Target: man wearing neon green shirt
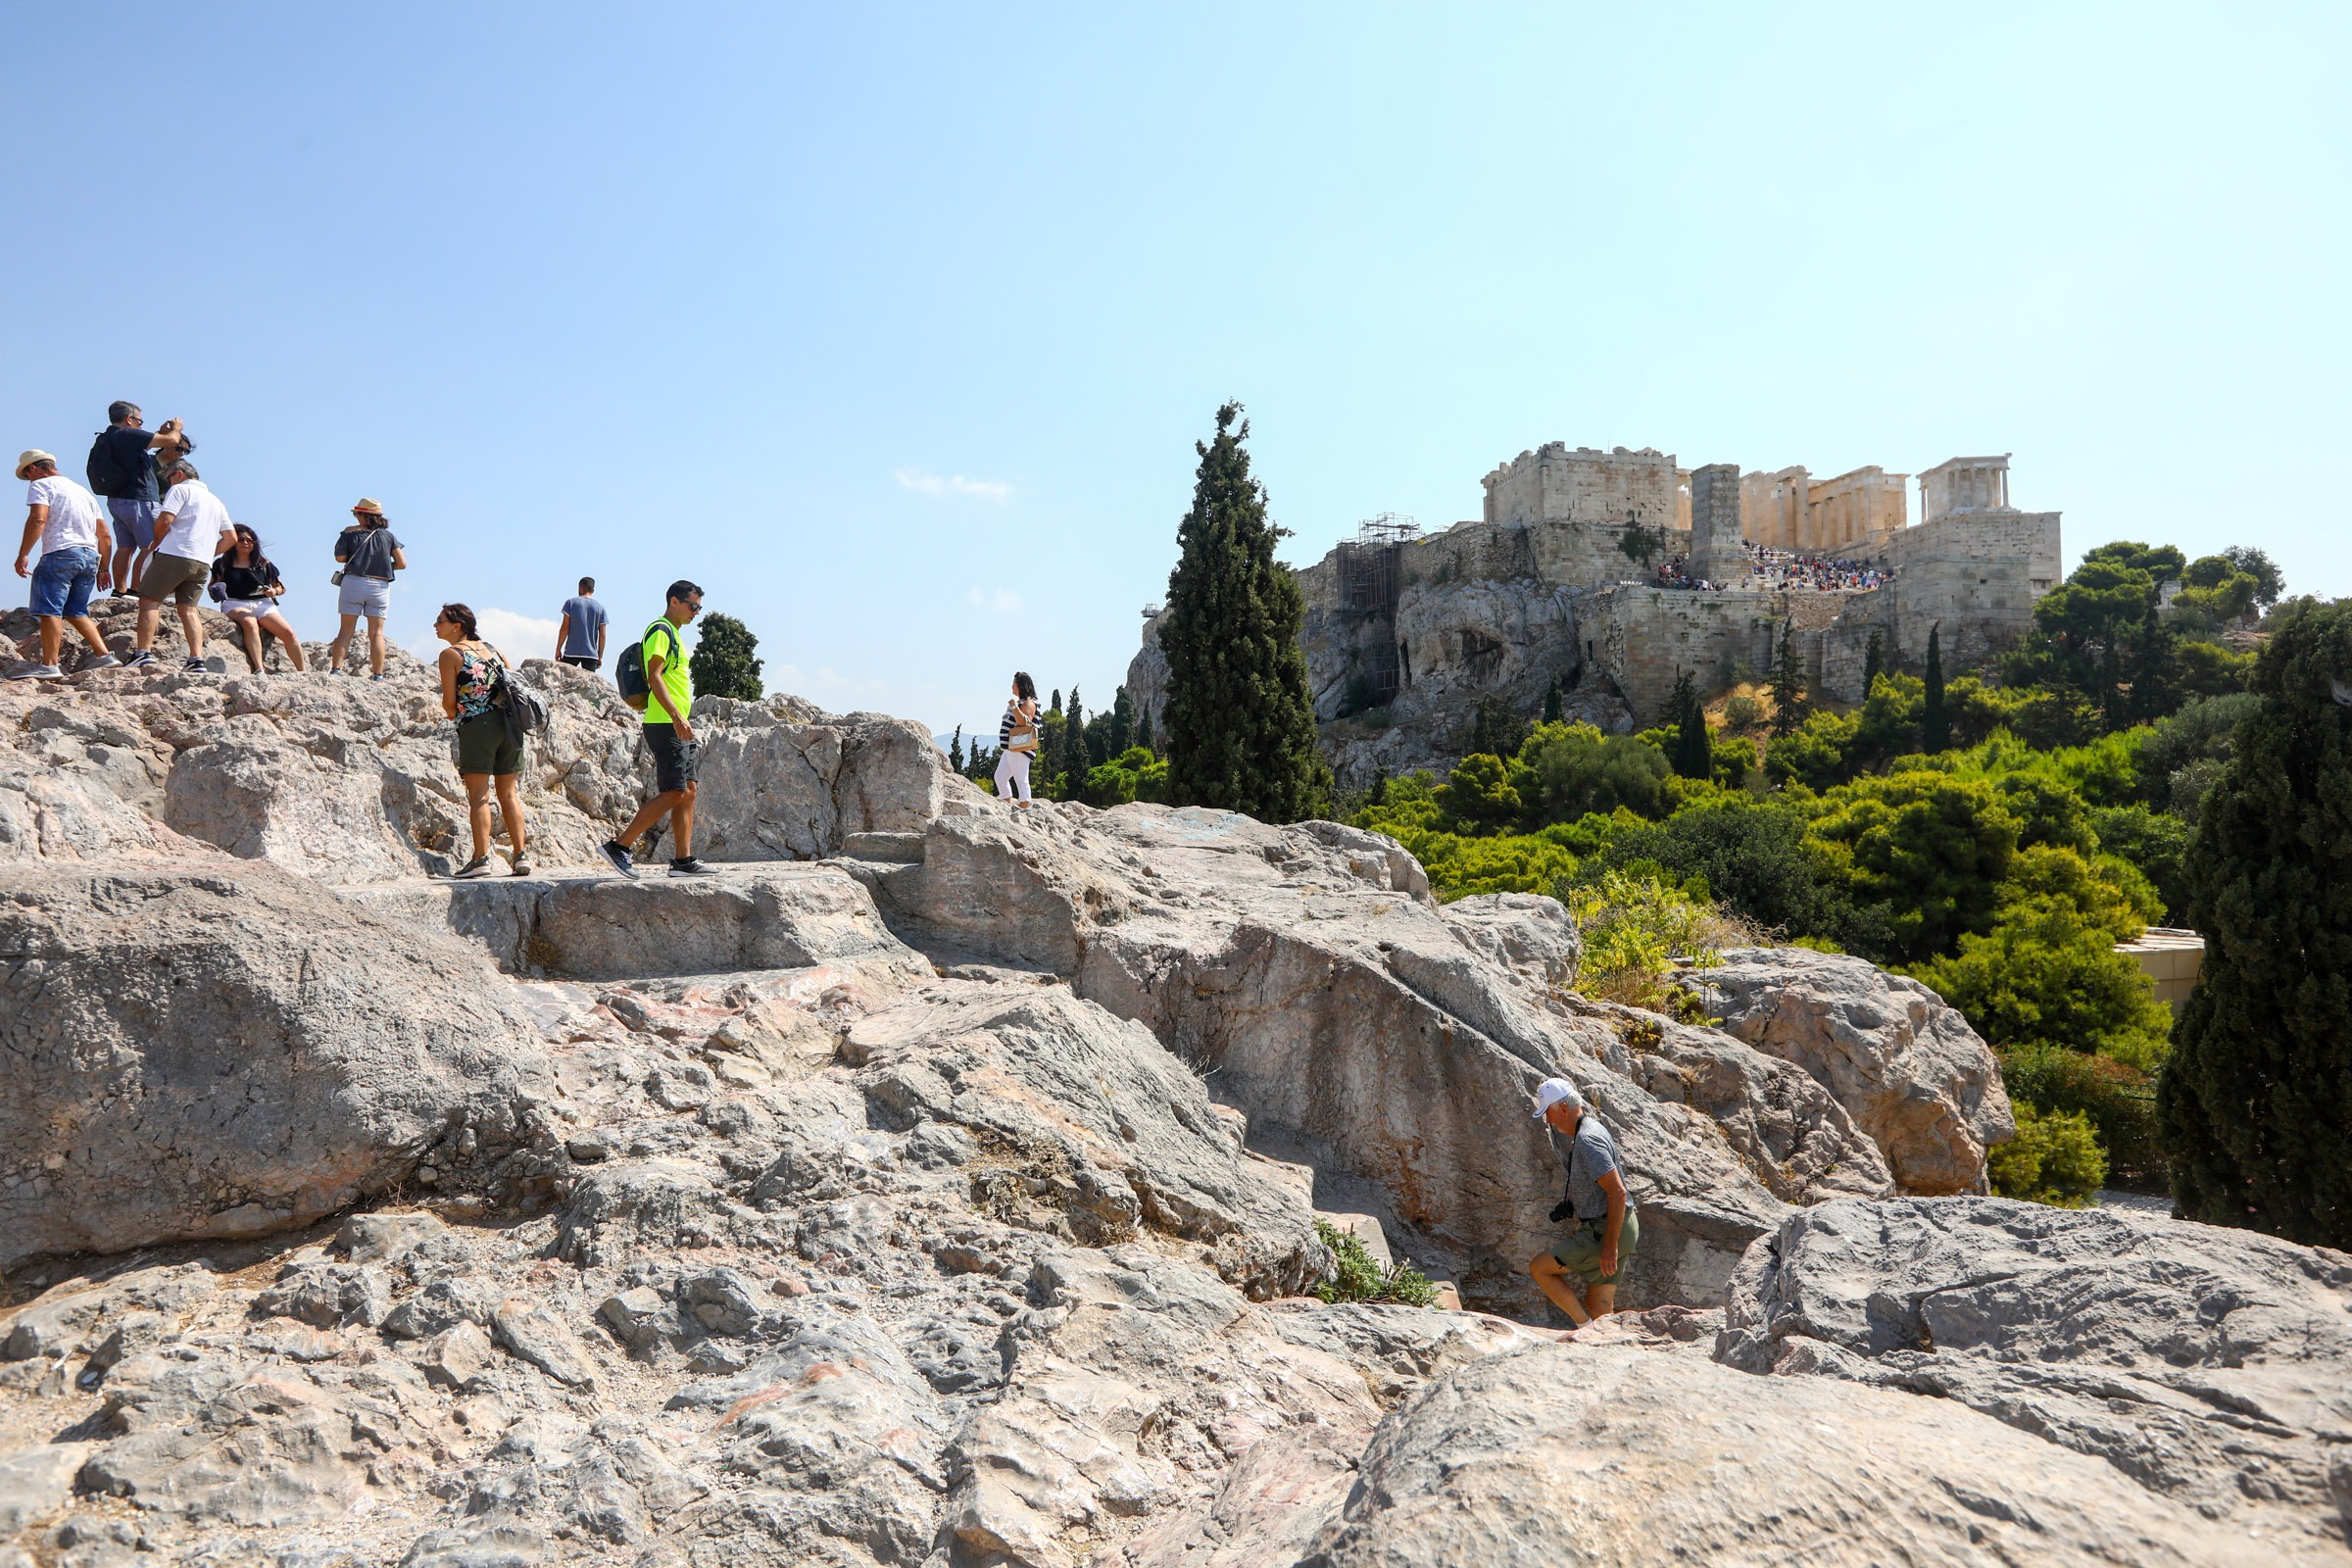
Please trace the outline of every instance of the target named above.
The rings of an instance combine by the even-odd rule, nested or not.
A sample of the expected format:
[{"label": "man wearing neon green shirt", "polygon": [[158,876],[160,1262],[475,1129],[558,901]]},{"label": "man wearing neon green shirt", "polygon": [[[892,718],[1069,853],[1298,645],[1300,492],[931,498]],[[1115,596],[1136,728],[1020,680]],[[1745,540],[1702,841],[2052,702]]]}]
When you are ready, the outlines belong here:
[{"label": "man wearing neon green shirt", "polygon": [[625,877],[637,877],[632,853],[638,838],[666,812],[671,819],[674,856],[667,874],[676,878],[716,874],[692,855],[693,812],[696,790],[697,744],[689,716],[691,706],[687,661],[679,630],[700,614],[704,595],[701,587],[682,579],[669,585],[664,615],[648,625],[642,644],[642,659],[649,690],[641,734],[656,762],[658,794],[643,805],[623,833],[601,847],[605,858]]}]

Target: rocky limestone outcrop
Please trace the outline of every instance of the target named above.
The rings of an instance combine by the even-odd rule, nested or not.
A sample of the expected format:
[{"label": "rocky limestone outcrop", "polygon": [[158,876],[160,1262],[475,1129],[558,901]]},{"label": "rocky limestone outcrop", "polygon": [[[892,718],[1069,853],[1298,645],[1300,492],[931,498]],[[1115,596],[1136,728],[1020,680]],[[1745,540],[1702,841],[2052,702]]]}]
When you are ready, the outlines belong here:
[{"label": "rocky limestone outcrop", "polygon": [[216,864],[189,869],[15,866],[0,891],[0,1053],[10,1089],[0,1108],[0,1268],[40,1253],[118,1250],[161,1241],[243,1236],[305,1224],[402,1179],[445,1137],[481,1159],[528,1138],[529,1109],[548,1085],[530,1023],[501,993],[497,972],[461,944],[362,914],[321,890],[265,868]]},{"label": "rocky limestone outcrop", "polygon": [[1831,1568],[2004,1563],[2147,1568],[2277,1562],[2275,1547],[2142,1491],[2106,1464],[2065,1451],[1945,1401],[1800,1381],[1751,1379],[1694,1357],[1620,1346],[1576,1344],[1522,1349],[1449,1372],[1386,1423],[1362,1454],[1351,1490],[1303,1554],[1236,1559],[1315,1568],[1441,1568],[1461,1564],[1502,1565],[1794,1562]]},{"label": "rocky limestone outcrop", "polygon": [[1884,1152],[1901,1191],[1922,1196],[1986,1192],[1985,1151],[2015,1136],[2015,1121],[1992,1054],[1961,1014],[1922,982],[1888,973],[1859,958],[1783,947],[1724,952],[1720,963],[1692,976],[1709,1013],[1721,1015],[1721,1028],[1746,1044],[1799,1066],[1831,1091]]},{"label": "rocky limestone outcrop", "polygon": [[[1189,1568],[1469,1560],[2230,1561],[2340,1559],[2342,1258],[2194,1226],[2132,1220],[2132,1245],[2075,1227],[2110,1221],[1966,1198],[1892,1201],[1896,1161],[1964,1161],[1991,1131],[1964,1038],[1881,977],[1762,955],[1754,1041],[1576,997],[1577,932],[1552,901],[1513,895],[1437,907],[1413,858],[1377,834],[1160,808],[1006,809],[956,778],[897,720],[824,715],[792,699],[699,707],[733,862],[706,883],[562,873],[640,794],[629,722],[570,671],[546,677],[558,722],[530,768],[553,875],[462,884],[419,879],[455,784],[422,668],[396,662],[393,681],[98,672],[0,692],[0,1034],[19,1093],[0,1120],[10,1306],[0,1310],[0,1568],[25,1563],[791,1564]],[[1525,1097],[1543,1073],[1574,1076],[1620,1134],[1646,1228],[1621,1314],[1557,1347],[1521,1281],[1559,1177]],[[1315,1301],[1318,1204],[1522,1318]],[[336,794],[337,756],[368,787]]]},{"label": "rocky limestone outcrop", "polygon": [[1748,1253],[1727,1296],[1727,1321],[1715,1354],[1730,1365],[1782,1378],[1834,1379],[1936,1396],[2033,1435],[2047,1446],[2102,1461],[2159,1502],[2195,1510],[2280,1550],[2339,1561],[2352,1511],[2352,1256],[2249,1233],[2106,1210],[2077,1211],[1989,1199],[1828,1203],[1795,1215]]},{"label": "rocky limestone outcrop", "polygon": [[958,952],[1069,976],[1078,995],[1145,1024],[1256,1124],[1322,1148],[1338,1170],[1377,1184],[1421,1255],[1453,1273],[1468,1300],[1540,1311],[1523,1266],[1553,1235],[1546,1217],[1561,1180],[1549,1134],[1528,1119],[1529,1091],[1544,1076],[1564,1072],[1586,1087],[1622,1141],[1635,1175],[1645,1239],[1626,1290],[1638,1301],[1711,1299],[1749,1242],[1778,1224],[1786,1202],[1891,1190],[1882,1157],[1834,1099],[1801,1070],[1707,1030],[1680,1037],[1706,1068],[1660,1073],[1641,1061],[1650,1038],[1581,1009],[1556,992],[1575,956],[1574,929],[1554,900],[1480,903],[1449,916],[1435,908],[1418,868],[1387,838],[1325,822],[1274,829],[1231,813],[1138,805],[1102,812],[1063,804],[1017,815],[993,804],[929,824],[918,863],[874,878],[878,896],[910,940],[943,957]]}]

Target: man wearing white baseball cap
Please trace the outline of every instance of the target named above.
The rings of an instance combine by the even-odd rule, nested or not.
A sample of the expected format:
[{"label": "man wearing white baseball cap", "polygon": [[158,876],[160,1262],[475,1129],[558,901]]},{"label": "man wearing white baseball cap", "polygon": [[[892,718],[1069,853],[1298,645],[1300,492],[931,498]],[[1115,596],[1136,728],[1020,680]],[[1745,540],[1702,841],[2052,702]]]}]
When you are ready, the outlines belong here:
[{"label": "man wearing white baseball cap", "polygon": [[[1639,1221],[1629,1201],[1622,1172],[1622,1161],[1613,1135],[1589,1108],[1577,1087],[1565,1078],[1547,1078],[1537,1087],[1534,1116],[1554,1132],[1569,1139],[1566,1197],[1548,1214],[1554,1224],[1574,1219],[1574,1228],[1561,1243],[1531,1260],[1528,1271],[1544,1294],[1579,1326],[1613,1311],[1615,1290],[1624,1261],[1639,1243]],[[1573,1274],[1584,1286],[1582,1301],[1567,1281]]]}]

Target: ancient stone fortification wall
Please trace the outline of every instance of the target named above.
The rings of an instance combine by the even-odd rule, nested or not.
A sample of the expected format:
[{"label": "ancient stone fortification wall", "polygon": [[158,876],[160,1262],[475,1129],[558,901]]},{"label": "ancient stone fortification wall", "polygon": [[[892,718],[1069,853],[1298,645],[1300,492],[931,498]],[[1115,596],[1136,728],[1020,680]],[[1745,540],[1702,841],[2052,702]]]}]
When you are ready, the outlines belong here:
[{"label": "ancient stone fortification wall", "polygon": [[1569,449],[1557,441],[1523,454],[1487,474],[1484,520],[1490,523],[1562,521],[1622,525],[1635,519],[1646,526],[1672,528],[1681,521],[1680,475],[1675,457],[1648,448],[1634,452],[1619,446],[1606,454],[1591,448]]},{"label": "ancient stone fortification wall", "polygon": [[2034,604],[2061,580],[2059,513],[1992,512],[1949,514],[1905,530],[1888,540],[1884,555],[1896,571],[1892,636],[1906,661],[1924,661],[1930,630],[1940,624],[1947,670],[1976,663],[2031,628]]}]

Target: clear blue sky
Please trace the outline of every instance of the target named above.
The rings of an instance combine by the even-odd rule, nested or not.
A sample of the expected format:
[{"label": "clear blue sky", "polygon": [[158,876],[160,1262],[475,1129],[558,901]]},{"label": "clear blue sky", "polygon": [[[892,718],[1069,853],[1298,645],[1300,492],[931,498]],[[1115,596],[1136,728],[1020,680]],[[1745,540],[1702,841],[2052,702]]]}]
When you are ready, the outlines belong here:
[{"label": "clear blue sky", "polygon": [[328,545],[354,498],[381,497],[410,552],[393,629],[417,646],[440,599],[548,619],[582,571],[632,626],[680,574],[760,633],[770,683],[827,704],[992,728],[1010,668],[1106,702],[1164,585],[1199,438],[1222,397],[1249,405],[1257,467],[1299,563],[1383,510],[1438,525],[1476,514],[1487,469],[1539,442],[1663,447],[1690,463],[1919,469],[1955,454],[2011,451],[2017,503],[2063,510],[2069,554],[2117,536],[2270,549],[2297,590],[2352,593],[2345,472],[2351,8],[2110,6],[1270,8],[262,6],[117,11],[52,4],[11,13],[16,87],[2,109],[15,182],[3,439],[80,459],[110,398],[189,419],[208,480],[284,564],[305,634],[331,630]]}]

